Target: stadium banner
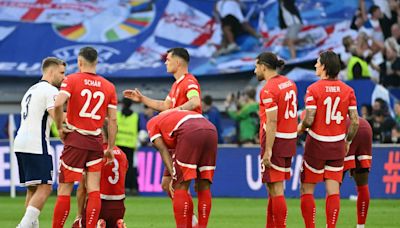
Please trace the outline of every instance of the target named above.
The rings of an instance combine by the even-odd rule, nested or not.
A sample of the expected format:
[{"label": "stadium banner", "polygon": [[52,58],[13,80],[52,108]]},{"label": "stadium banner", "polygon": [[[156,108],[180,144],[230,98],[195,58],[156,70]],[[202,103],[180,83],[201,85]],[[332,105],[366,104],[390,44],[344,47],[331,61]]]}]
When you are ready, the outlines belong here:
[{"label": "stadium banner", "polygon": [[[179,46],[187,48],[191,54],[190,71],[197,76],[239,72],[252,70],[254,66],[254,59],[261,51],[272,51],[284,59],[289,59],[289,49],[282,44],[287,31],[278,27],[278,0],[251,0],[241,1],[243,13],[252,26],[262,35],[264,39],[257,39],[247,35],[238,36],[237,42],[241,49],[237,52],[217,57],[211,57],[221,43],[222,35],[221,26],[212,13],[216,1],[210,0],[165,0],[161,1],[147,0],[138,0],[122,1],[116,0],[100,1],[62,0],[40,1],[16,0],[10,1],[0,0],[0,76],[39,76],[41,61],[45,56],[55,56],[68,62],[67,72],[71,73],[77,70],[77,56],[80,48],[90,45],[95,47],[99,53],[99,63],[97,72],[107,77],[168,77],[163,63],[164,53],[170,48]],[[351,20],[358,7],[358,0],[339,1],[335,0],[323,0],[321,1],[296,1],[302,17],[304,25],[299,34],[299,38],[304,41],[297,46],[297,58],[288,61],[288,65],[316,59],[321,51],[328,50],[343,51],[342,37],[356,34],[349,29]],[[371,4],[372,0],[366,0],[367,7]]]},{"label": "stadium banner", "polygon": [[[214,180],[212,187],[212,194],[216,197],[241,197],[262,198],[267,196],[266,187],[261,183],[259,147],[226,147],[220,146],[218,150],[217,165]],[[388,146],[390,147],[374,146],[373,151],[373,159],[372,166],[369,178],[370,187],[370,193],[372,198],[400,198],[400,147]],[[140,195],[149,196],[167,196],[162,192],[161,185],[161,180],[164,168],[159,153],[154,149],[150,147],[144,147],[138,149],[136,153],[138,173],[139,191]],[[295,198],[299,197],[300,178],[303,148],[298,146],[296,155],[293,157],[291,169],[291,179],[285,183],[285,193],[287,197]],[[10,154],[8,142],[4,141],[0,143],[0,192],[10,192]],[[357,194],[354,182],[347,173],[341,189],[341,194],[342,198],[354,198]],[[60,141],[52,141],[50,153],[53,155],[53,161],[55,172],[54,178],[55,184],[58,176],[56,171],[59,163],[59,157],[62,151],[63,146]],[[315,193],[316,197],[322,198],[326,196],[323,183],[317,185]],[[17,163],[15,164],[15,178],[19,183]],[[21,191],[25,189],[17,184],[17,190]]]}]

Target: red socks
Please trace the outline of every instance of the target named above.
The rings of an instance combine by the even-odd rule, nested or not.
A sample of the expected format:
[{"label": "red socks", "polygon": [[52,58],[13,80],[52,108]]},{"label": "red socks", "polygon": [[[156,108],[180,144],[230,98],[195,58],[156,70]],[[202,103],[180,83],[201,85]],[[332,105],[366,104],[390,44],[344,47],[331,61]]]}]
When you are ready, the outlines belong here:
[{"label": "red socks", "polygon": [[207,227],[208,222],[211,209],[212,205],[212,198],[210,189],[206,190],[198,191],[198,226],[199,228],[203,228]]},{"label": "red socks", "polygon": [[52,225],[53,228],[62,228],[68,216],[70,209],[70,196],[59,195],[57,198],[56,204],[54,210]]},{"label": "red socks", "polygon": [[282,195],[278,196],[272,197],[272,210],[273,220],[276,228],[285,228],[286,226],[287,210],[287,206],[285,200],[284,195]]},{"label": "red socks", "polygon": [[357,200],[357,209],[358,225],[364,225],[366,221],[369,205],[370,197],[368,183],[367,185],[361,186],[357,186],[358,197]]},{"label": "red socks", "polygon": [[340,195],[338,194],[333,194],[326,197],[326,218],[327,228],[332,228],[336,227],[336,224],[339,216],[340,206]]},{"label": "red socks", "polygon": [[301,208],[302,214],[306,228],[315,228],[315,221],[316,207],[314,198],[313,194],[305,194],[301,195]]},{"label": "red socks", "polygon": [[188,190],[175,190],[173,200],[173,206],[175,219],[177,228],[191,228],[192,226],[193,206],[193,202],[187,191]]},{"label": "red socks", "polygon": [[267,223],[266,228],[275,228],[275,225],[273,219],[272,201],[272,197],[270,194],[269,197],[267,211]]},{"label": "red socks", "polygon": [[100,193],[99,191],[93,191],[88,194],[88,197],[86,211],[86,227],[89,228],[95,228],[98,220],[101,208],[101,204]]}]

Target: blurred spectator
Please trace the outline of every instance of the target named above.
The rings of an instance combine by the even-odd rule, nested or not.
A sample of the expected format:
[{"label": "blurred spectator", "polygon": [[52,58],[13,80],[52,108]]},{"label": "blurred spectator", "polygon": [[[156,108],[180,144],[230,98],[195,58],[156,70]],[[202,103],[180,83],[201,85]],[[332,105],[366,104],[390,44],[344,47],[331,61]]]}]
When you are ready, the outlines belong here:
[{"label": "blurred spectator", "polygon": [[368,19],[365,8],[365,1],[363,0],[359,0],[359,7],[356,11],[354,16],[353,16],[350,28],[354,30],[358,31],[362,28],[364,24]]},{"label": "blurred spectator", "polygon": [[397,101],[394,106],[395,119],[396,123],[400,126],[400,101]]},{"label": "blurred spectator", "polygon": [[141,146],[148,146],[150,143],[148,136],[147,130],[146,126],[148,121],[157,114],[157,111],[145,105],[144,104],[144,109],[142,113],[139,113],[139,134],[138,139],[140,143]]},{"label": "blurred spectator", "polygon": [[347,78],[348,80],[359,79],[370,79],[371,74],[369,68],[368,69],[368,64],[366,60],[362,58],[362,56],[357,47],[353,45],[350,48],[351,57],[349,59],[347,65]]},{"label": "blurred spectator", "polygon": [[362,106],[361,104],[361,117],[368,121],[370,124],[371,126],[372,124],[372,106],[367,104],[363,104]]},{"label": "blurred spectator", "polygon": [[262,35],[256,32],[246,20],[243,15],[241,8],[240,2],[237,0],[220,0],[216,2],[214,9],[216,18],[221,22],[223,37],[221,47],[214,55],[215,56],[226,54],[236,51],[240,50],[240,48],[236,42],[236,38],[243,34],[247,33],[257,38],[258,39],[262,38]]},{"label": "blurred spectator", "polygon": [[391,36],[385,40],[385,48],[386,52],[394,52],[396,56],[400,56],[400,28],[399,24],[396,23],[391,26]]},{"label": "blurred spectator", "polygon": [[376,111],[381,110],[383,112],[384,116],[388,116],[390,115],[389,108],[387,103],[384,99],[380,98],[376,98],[373,103],[372,108],[373,112]]},{"label": "blurred spectator", "polygon": [[391,135],[392,131],[392,129],[396,124],[394,120],[389,116],[385,116],[384,111],[382,110],[374,110],[373,113],[372,127],[373,133],[373,140],[374,142],[383,143],[391,143],[392,139]]},{"label": "blurred spectator", "polygon": [[398,3],[395,2],[390,4],[391,16],[390,18],[384,14],[382,12],[379,6],[375,5],[372,5],[369,9],[369,18],[364,24],[364,29],[368,34],[370,36],[375,40],[383,43],[385,39],[387,39],[391,34],[391,26],[395,23],[397,22],[397,17]]},{"label": "blurred spectator", "polygon": [[351,47],[355,45],[353,38],[349,35],[344,37],[343,36],[342,43],[344,47],[344,52],[340,53],[340,59],[342,62],[344,65],[345,63],[346,67],[352,55],[351,52]]},{"label": "blurred spectator", "polygon": [[[252,144],[257,142],[257,135],[259,126],[258,113],[258,103],[255,102],[255,88],[247,89],[246,90],[243,95],[239,95],[235,97],[234,94],[229,94],[225,102],[227,113],[229,117],[237,121],[239,131],[239,135],[238,144]],[[236,104],[237,111],[229,111],[229,107],[230,109],[235,102]]]},{"label": "blurred spectator", "polygon": [[391,143],[400,143],[400,125],[398,124],[397,124],[392,128],[391,137]]},{"label": "blurred spectator", "polygon": [[223,140],[221,134],[222,131],[221,126],[220,113],[217,107],[216,107],[212,105],[213,101],[212,97],[209,95],[205,95],[202,100],[203,104],[202,111],[203,109],[203,115],[212,123],[213,123],[217,130],[218,136],[218,142],[219,144],[223,143]]},{"label": "blurred spectator", "polygon": [[379,83],[383,85],[383,86],[388,87],[396,87],[400,86],[400,56],[397,55],[397,52],[389,48],[388,47],[385,51],[386,59],[382,65],[381,63],[380,69],[381,67]]},{"label": "blurred spectator", "polygon": [[285,36],[284,45],[288,46],[290,53],[292,59],[296,58],[296,47],[295,45],[298,40],[298,35],[301,29],[302,25],[302,19],[300,15],[299,11],[295,4],[295,0],[279,0],[279,24],[282,29],[288,29]]},{"label": "blurred spectator", "polygon": [[137,175],[138,177],[137,169],[134,165],[134,154],[136,150],[138,139],[139,118],[138,114],[131,109],[132,102],[133,101],[127,98],[123,98],[122,103],[122,109],[117,112],[117,117],[118,131],[116,137],[115,144],[125,153],[128,160],[128,164],[129,166],[126,175],[125,184],[126,194],[137,195],[138,191],[138,186]]}]

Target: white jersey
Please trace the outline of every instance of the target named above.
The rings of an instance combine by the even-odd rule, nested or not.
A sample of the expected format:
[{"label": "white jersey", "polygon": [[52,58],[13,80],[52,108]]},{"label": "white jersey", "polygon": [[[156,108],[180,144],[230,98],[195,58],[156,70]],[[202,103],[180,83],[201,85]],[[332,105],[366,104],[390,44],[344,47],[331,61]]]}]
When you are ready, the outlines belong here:
[{"label": "white jersey", "polygon": [[46,81],[41,81],[29,88],[29,89],[25,94],[21,102],[21,124],[14,142],[14,152],[22,152],[36,154],[48,154],[49,142],[50,127],[53,120],[52,119],[47,111],[54,108],[54,103],[55,99],[58,94],[58,89]]}]

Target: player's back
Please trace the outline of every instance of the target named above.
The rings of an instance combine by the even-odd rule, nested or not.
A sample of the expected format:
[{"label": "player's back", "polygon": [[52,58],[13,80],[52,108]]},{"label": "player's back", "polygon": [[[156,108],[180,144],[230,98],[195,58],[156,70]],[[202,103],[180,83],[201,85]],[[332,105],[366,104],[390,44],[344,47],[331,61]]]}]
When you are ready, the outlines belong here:
[{"label": "player's back", "polygon": [[49,109],[53,108],[55,98],[58,93],[58,89],[46,81],[40,81],[28,89],[21,102],[21,124],[18,130],[14,145],[14,150],[20,152],[43,153],[44,148],[42,147],[43,143],[48,146],[49,140],[50,127],[52,120],[47,111]]},{"label": "player's back", "polygon": [[101,199],[110,200],[120,200],[125,198],[125,177],[128,167],[128,161],[124,152],[116,146],[113,149],[114,157],[113,164],[109,165],[104,165],[101,172],[100,191],[101,195]]},{"label": "player's back", "polygon": [[316,109],[315,119],[308,133],[312,137],[320,141],[327,142],[336,142],[344,139],[346,131],[346,123],[345,119],[350,109],[357,109],[356,105],[356,100],[353,89],[341,81],[339,80],[319,80],[308,87],[305,100],[307,109]]},{"label": "player's back", "polygon": [[107,108],[116,108],[117,103],[117,99],[114,85],[104,78],[98,75],[89,73],[76,73],[68,76],[61,85],[61,92],[65,93],[70,97],[67,109],[67,125],[73,129],[77,129],[81,133],[89,135],[99,135],[105,118],[107,115]]},{"label": "player's back", "polygon": [[270,111],[277,109],[277,124],[276,137],[281,138],[288,139],[292,139],[297,137],[297,88],[294,82],[290,80],[284,76],[278,75],[268,80],[266,84],[262,90],[260,96],[260,107],[259,111],[261,123],[259,128],[263,128],[267,120],[265,111]]}]

